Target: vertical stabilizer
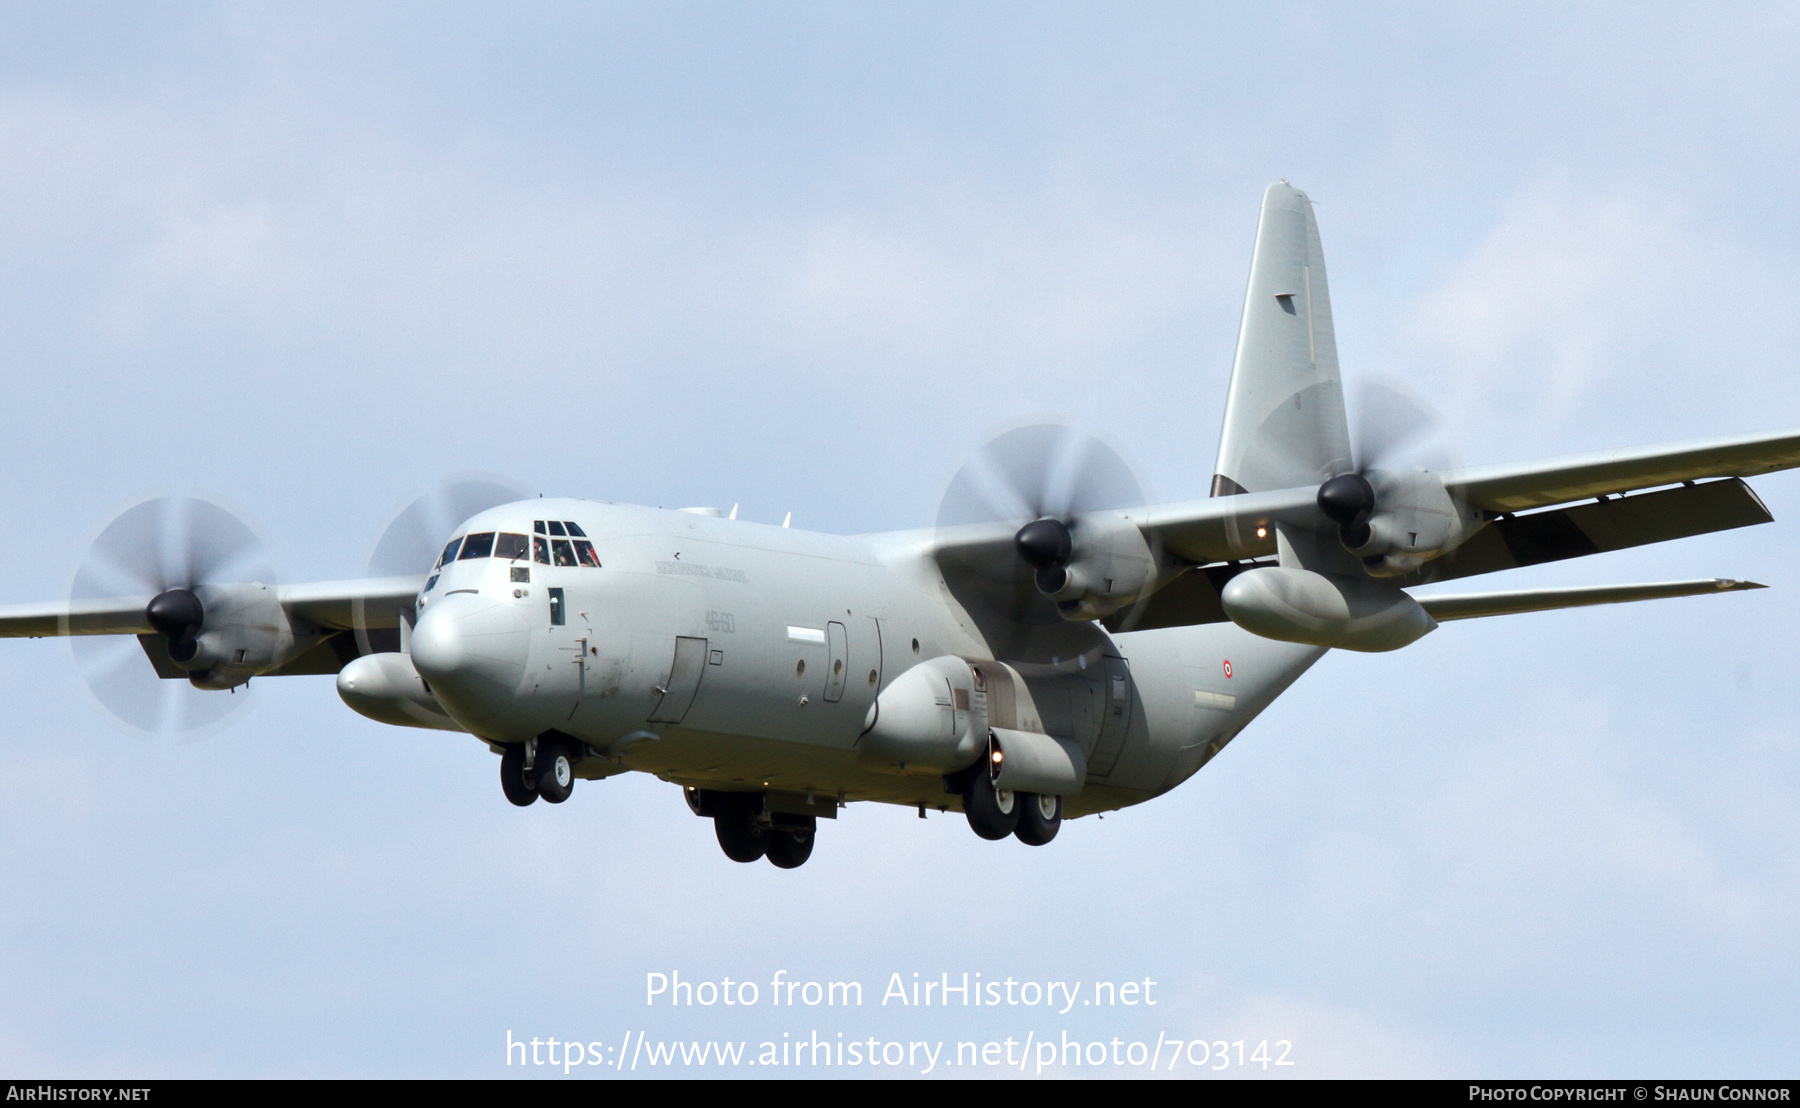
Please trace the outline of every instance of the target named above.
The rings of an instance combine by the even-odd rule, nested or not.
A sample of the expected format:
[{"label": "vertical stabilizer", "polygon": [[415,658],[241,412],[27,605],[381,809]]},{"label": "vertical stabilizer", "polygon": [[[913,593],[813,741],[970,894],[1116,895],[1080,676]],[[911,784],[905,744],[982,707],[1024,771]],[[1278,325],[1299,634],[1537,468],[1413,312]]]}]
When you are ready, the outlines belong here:
[{"label": "vertical stabilizer", "polygon": [[1320,238],[1307,194],[1281,181],[1268,187],[1264,199],[1212,490],[1213,496],[1297,487],[1317,483],[1353,467]]}]

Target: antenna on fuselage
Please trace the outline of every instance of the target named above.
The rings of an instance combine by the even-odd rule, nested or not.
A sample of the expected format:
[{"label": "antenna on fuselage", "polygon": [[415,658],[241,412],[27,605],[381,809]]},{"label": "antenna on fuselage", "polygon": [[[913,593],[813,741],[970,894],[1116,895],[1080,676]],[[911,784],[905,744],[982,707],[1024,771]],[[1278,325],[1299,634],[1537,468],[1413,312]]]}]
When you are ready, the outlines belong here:
[{"label": "antenna on fuselage", "polygon": [[733,520],[737,519],[739,504],[735,503],[728,517],[729,519]]},{"label": "antenna on fuselage", "polygon": [[792,517],[792,513],[790,510],[784,518],[783,524],[781,526],[784,528],[788,528]]}]

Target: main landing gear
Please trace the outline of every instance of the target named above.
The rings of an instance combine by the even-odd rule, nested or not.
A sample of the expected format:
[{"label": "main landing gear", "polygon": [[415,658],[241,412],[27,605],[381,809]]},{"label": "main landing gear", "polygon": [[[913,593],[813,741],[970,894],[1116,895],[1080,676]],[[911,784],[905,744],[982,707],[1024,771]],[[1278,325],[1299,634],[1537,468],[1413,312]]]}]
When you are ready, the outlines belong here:
[{"label": "main landing gear", "polygon": [[573,769],[577,758],[569,744],[559,739],[548,738],[508,744],[502,754],[501,783],[506,799],[518,806],[527,806],[541,798],[550,803],[561,803],[571,796],[574,783]]},{"label": "main landing gear", "polygon": [[1012,835],[1028,845],[1039,846],[1049,843],[1059,831],[1063,812],[1062,798],[1014,791],[996,787],[985,764],[978,763],[962,783],[961,792],[965,814],[972,829],[982,838],[997,841]]},{"label": "main landing gear", "polygon": [[766,857],[777,868],[794,869],[805,863],[811,855],[816,835],[816,817],[766,812],[763,794],[719,792],[688,787],[682,791],[690,809],[697,815],[713,819],[719,844],[726,856],[735,862],[750,863]]}]

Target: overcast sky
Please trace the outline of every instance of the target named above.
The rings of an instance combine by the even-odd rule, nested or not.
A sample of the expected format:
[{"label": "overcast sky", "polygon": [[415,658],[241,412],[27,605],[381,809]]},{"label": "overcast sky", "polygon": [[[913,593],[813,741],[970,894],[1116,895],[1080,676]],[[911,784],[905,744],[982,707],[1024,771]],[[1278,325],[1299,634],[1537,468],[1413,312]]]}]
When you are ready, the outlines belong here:
[{"label": "overcast sky", "polygon": [[[3,4],[0,10],[0,449],[11,529],[0,604],[64,597],[87,544],[118,511],[149,495],[202,493],[241,512],[266,534],[286,581],[357,575],[391,514],[450,472],[505,473],[538,491],[670,506],[741,503],[744,517],[845,533],[925,525],[953,468],[997,427],[1049,415],[1119,442],[1162,498],[1202,496],[1208,484],[1262,189],[1286,177],[1316,200],[1345,373],[1396,377],[1433,401],[1471,464],[1800,425],[1792,181],[1800,171],[1800,16],[1792,6],[1722,5],[1004,5]],[[98,709],[63,643],[0,644],[0,1073],[31,1076],[506,1075],[505,1037],[820,1037],[1290,1040],[1293,1075],[1792,1075],[1800,1025],[1800,665],[1800,474],[1756,481],[1775,525],[1491,578],[1495,587],[1737,576],[1768,582],[1766,592],[1453,624],[1397,655],[1330,655],[1194,780],[1152,804],[1068,825],[1048,849],[980,842],[961,819],[860,805],[843,813],[801,871],[730,864],[672,786],[642,776],[582,785],[563,807],[506,805],[491,754],[464,735],[385,728],[348,711],[326,677],[260,681],[230,725],[193,743],[133,736]],[[876,1001],[893,972],[1047,980],[1157,980],[1154,1009],[897,1011]],[[865,985],[862,1009],[780,1011],[644,1006],[646,973],[768,981],[773,974]]]}]

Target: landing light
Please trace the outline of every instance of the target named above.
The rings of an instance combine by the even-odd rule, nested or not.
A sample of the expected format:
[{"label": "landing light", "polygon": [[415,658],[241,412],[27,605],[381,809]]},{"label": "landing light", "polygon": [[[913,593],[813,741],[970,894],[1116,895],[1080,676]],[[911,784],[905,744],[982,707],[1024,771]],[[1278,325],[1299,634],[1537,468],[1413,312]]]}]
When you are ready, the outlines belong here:
[{"label": "landing light", "polygon": [[1256,535],[1259,539],[1263,539],[1267,537],[1267,528],[1259,526],[1256,531]]}]

